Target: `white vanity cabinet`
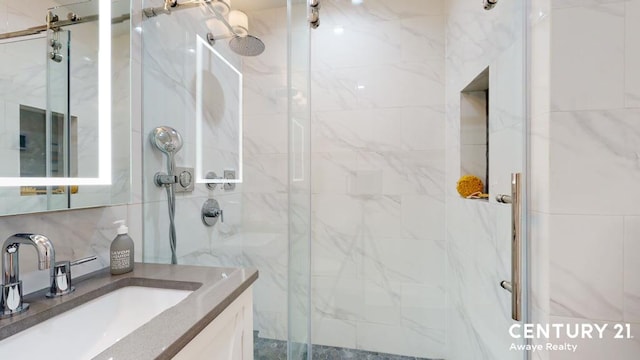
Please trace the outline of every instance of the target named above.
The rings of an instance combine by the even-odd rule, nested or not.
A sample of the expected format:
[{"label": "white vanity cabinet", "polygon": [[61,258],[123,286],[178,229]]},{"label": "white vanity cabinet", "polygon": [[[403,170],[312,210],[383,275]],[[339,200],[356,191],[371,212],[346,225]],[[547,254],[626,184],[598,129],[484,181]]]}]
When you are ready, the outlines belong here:
[{"label": "white vanity cabinet", "polygon": [[180,360],[253,360],[253,321],[252,298],[252,288],[249,287],[184,347],[173,359]]}]

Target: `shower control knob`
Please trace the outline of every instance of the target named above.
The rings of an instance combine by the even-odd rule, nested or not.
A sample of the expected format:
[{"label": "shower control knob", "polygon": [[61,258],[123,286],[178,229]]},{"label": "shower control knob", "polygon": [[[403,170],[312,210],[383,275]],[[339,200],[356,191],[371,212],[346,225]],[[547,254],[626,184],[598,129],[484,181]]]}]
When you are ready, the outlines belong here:
[{"label": "shower control knob", "polygon": [[207,226],[214,226],[217,222],[219,217],[221,222],[224,222],[223,211],[220,207],[218,201],[214,199],[209,199],[203,204],[202,211],[202,219],[203,223]]}]

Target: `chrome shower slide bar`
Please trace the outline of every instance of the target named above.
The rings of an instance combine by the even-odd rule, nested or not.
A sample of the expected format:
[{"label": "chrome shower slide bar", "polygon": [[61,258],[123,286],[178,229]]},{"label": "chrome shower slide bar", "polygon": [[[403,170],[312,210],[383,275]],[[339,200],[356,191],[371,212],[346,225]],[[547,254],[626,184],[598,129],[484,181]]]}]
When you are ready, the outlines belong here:
[{"label": "chrome shower slide bar", "polygon": [[511,281],[504,280],[500,282],[500,286],[511,293],[512,297],[512,320],[521,321],[522,317],[522,303],[521,299],[522,295],[521,282],[522,271],[521,252],[522,248],[521,237],[521,216],[522,212],[521,205],[521,173],[512,173],[511,178],[511,195],[497,195],[496,200],[501,203],[511,204],[511,262]]}]

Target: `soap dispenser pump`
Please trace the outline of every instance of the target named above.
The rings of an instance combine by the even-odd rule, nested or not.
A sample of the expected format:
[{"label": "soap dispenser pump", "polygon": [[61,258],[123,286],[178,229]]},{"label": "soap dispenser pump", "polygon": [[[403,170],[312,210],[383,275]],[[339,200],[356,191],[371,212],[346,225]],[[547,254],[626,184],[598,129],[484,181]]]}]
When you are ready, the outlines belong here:
[{"label": "soap dispenser pump", "polygon": [[134,262],[134,245],[133,241],[129,236],[127,227],[124,220],[119,220],[114,222],[114,224],[120,224],[117,231],[117,235],[112,242],[110,248],[110,272],[114,275],[123,274],[133,270]]}]

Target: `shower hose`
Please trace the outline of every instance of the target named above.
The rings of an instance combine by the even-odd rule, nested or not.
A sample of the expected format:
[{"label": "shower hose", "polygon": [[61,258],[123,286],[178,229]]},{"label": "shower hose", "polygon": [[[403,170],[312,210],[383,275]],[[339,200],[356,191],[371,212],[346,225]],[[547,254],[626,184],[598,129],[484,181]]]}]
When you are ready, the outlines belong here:
[{"label": "shower hose", "polygon": [[175,192],[174,190],[175,184],[167,184],[166,187],[168,203],[169,221],[170,219],[169,232],[169,238],[171,253],[171,264],[177,264],[176,247],[176,241],[175,218]]},{"label": "shower hose", "polygon": [[[176,246],[177,240],[176,240],[175,217],[175,183],[173,182],[171,183],[165,184],[167,194],[168,208],[169,219],[170,223],[169,230],[169,238],[171,253],[171,264],[177,264]],[[167,167],[167,173],[171,175],[174,174],[175,162],[174,157],[172,153],[170,153],[168,158]]]}]

